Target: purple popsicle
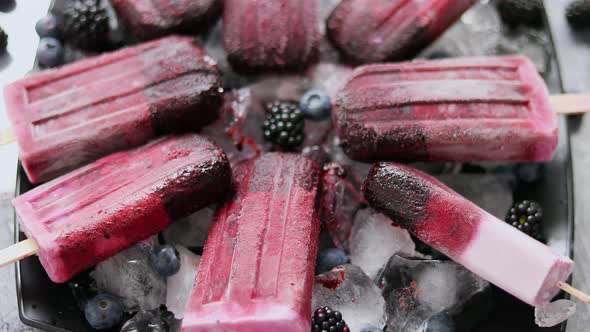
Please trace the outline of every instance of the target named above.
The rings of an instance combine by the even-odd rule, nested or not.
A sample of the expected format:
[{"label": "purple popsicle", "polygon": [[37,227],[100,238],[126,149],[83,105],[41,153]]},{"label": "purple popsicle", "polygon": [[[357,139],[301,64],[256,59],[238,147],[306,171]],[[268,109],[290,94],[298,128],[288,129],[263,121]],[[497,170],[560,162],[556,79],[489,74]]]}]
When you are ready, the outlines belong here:
[{"label": "purple popsicle", "polygon": [[6,86],[4,94],[7,106],[7,112],[20,149],[20,158],[31,183],[46,181],[113,152],[140,145],[159,135],[196,130],[215,119],[222,101],[220,76],[215,63],[192,38],[172,36],[87,59],[56,69],[38,73]]},{"label": "purple popsicle", "polygon": [[369,65],[357,68],[346,85],[337,96],[333,113],[337,131],[345,151],[351,158],[364,161],[378,160],[473,161],[542,161],[551,159],[558,142],[558,128],[557,117],[551,106],[547,88],[530,60],[521,56],[457,58],[452,59]]}]

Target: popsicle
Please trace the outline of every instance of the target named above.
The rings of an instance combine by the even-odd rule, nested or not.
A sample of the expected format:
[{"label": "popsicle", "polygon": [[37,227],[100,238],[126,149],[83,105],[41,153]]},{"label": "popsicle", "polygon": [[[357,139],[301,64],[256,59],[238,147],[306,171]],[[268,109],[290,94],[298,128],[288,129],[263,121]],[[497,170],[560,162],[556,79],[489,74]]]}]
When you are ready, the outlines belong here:
[{"label": "popsicle", "polygon": [[55,282],[65,282],[73,276],[141,240],[161,231],[173,221],[219,200],[231,187],[231,171],[226,156],[210,139],[196,134],[163,138],[134,150],[116,153],[42,185],[14,199],[13,204],[20,219],[21,228],[37,248],[40,260],[50,278]]},{"label": "popsicle", "polygon": [[526,235],[510,225],[489,214],[432,177],[413,168],[389,162],[380,162],[374,164],[364,184],[364,195],[371,206],[389,216],[392,220],[412,233],[422,241],[445,254],[468,269],[521,300],[533,306],[541,306],[548,303],[558,292],[573,270],[573,261],[569,258],[553,252],[551,248]]},{"label": "popsicle", "polygon": [[221,12],[222,6],[222,0],[112,0],[111,3],[132,34],[140,40],[144,40],[177,32],[198,32],[214,21]]},{"label": "popsicle", "polygon": [[216,211],[192,294],[190,298],[182,325],[182,332],[208,331],[243,332],[268,331],[310,331],[311,299],[320,224],[317,205],[319,170],[314,162],[300,155],[291,154],[269,153],[250,161],[243,162],[234,168],[235,195]]},{"label": "popsicle", "polygon": [[386,60],[402,60],[411,58],[437,38],[450,26],[461,17],[464,12],[474,4],[477,0],[344,0],[334,9],[327,22],[327,28],[328,36],[335,46],[348,58],[360,63],[379,62]]},{"label": "popsicle", "polygon": [[226,0],[224,4],[223,31],[224,46],[227,53],[228,60],[235,69],[246,72],[252,72],[262,70],[289,70],[300,69],[311,62],[318,54],[319,34],[318,17],[319,13],[318,0],[278,0],[270,1],[248,0]]},{"label": "popsicle", "polygon": [[546,87],[531,61],[521,56],[463,58],[370,65],[357,68],[336,98],[333,116],[345,153],[354,159],[365,161],[389,160],[458,161],[542,161],[551,159],[558,143],[558,122]]},{"label": "popsicle", "polygon": [[113,152],[141,145],[158,135],[196,130],[214,119],[222,102],[220,76],[215,63],[192,38],[173,36],[86,59],[57,69],[40,72],[6,86],[4,92],[8,116],[18,143],[21,161],[31,183],[39,183],[58,176]]}]

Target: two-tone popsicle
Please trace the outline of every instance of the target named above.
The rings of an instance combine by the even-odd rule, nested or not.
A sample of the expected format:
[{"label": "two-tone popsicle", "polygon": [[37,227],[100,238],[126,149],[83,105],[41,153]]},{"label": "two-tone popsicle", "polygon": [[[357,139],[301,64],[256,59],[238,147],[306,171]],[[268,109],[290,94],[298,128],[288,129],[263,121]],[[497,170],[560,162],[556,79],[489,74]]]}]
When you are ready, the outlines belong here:
[{"label": "two-tone popsicle", "polygon": [[567,288],[565,282],[573,271],[573,262],[570,258],[556,253],[549,247],[484,211],[431,176],[410,167],[388,162],[382,162],[374,164],[364,184],[364,195],[371,206],[389,216],[392,220],[412,233],[421,240],[517,298],[533,306],[544,306],[563,288]]}]

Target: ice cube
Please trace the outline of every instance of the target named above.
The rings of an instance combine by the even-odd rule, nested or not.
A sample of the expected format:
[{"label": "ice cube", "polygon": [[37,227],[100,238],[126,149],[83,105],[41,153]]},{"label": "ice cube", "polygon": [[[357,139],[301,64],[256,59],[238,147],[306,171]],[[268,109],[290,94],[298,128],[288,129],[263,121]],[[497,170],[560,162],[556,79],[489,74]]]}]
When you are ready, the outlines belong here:
[{"label": "ice cube", "polygon": [[574,314],[576,310],[576,303],[569,300],[561,299],[550,303],[542,307],[535,307],[535,322],[538,326],[543,327],[551,327],[559,324],[566,320]]},{"label": "ice cube", "polygon": [[444,311],[452,315],[460,312],[463,306],[476,295],[481,294],[489,288],[490,284],[455,262],[430,260],[412,259],[395,255],[389,261],[380,279],[386,304],[387,326],[393,331],[420,331],[420,327],[432,316]]},{"label": "ice cube", "polygon": [[112,294],[121,297],[126,310],[131,311],[136,311],[137,309],[148,310],[154,309],[165,303],[166,297],[166,284],[164,278],[156,273],[149,265],[149,258],[152,248],[156,242],[156,238],[152,237],[96,265],[95,269],[91,275],[95,280],[99,291],[104,291]]},{"label": "ice cube", "polygon": [[381,328],[385,325],[384,314],[384,310],[385,302],[381,294],[379,289],[367,275],[358,267],[350,264],[346,264],[335,268],[331,271],[327,272],[316,277],[313,289],[313,293],[312,308],[328,306],[334,310],[340,311],[351,331],[358,331],[363,327],[370,325],[376,326]]},{"label": "ice cube", "polygon": [[176,248],[179,254],[180,262],[181,262],[180,269],[177,273],[167,278],[167,286],[166,305],[169,311],[171,311],[177,319],[183,319],[185,308],[193,287],[200,262],[201,256],[193,254],[193,253],[184,247],[177,245]]},{"label": "ice cube", "polygon": [[503,220],[506,216],[507,211],[511,206],[513,202],[513,194],[512,187],[515,182],[515,177],[511,174],[448,174],[437,176],[439,180],[491,214]]},{"label": "ice cube", "polygon": [[392,220],[382,214],[377,212],[370,208],[357,211],[351,233],[350,250],[350,255],[351,263],[361,267],[364,272],[372,279],[376,278],[380,271],[387,263],[390,257],[397,253],[401,253],[410,256],[415,255],[415,245],[408,232],[404,229],[392,224]]},{"label": "ice cube", "polygon": [[348,252],[349,248],[349,241],[355,213],[364,205],[364,199],[361,192],[361,180],[355,176],[349,167],[344,167],[335,163],[325,164],[322,176],[321,211],[322,219],[335,245]]},{"label": "ice cube", "polygon": [[181,245],[187,247],[202,247],[206,241],[209,229],[211,225],[213,214],[215,210],[215,206],[211,206],[202,209],[190,215],[175,222],[163,231],[163,235],[166,242],[177,245]]}]

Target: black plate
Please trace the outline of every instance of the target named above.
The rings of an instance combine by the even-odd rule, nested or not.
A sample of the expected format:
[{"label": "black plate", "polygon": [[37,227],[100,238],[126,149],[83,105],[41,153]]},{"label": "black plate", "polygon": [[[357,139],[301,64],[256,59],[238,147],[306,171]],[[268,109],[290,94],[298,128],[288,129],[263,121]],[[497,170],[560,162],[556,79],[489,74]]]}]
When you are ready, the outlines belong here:
[{"label": "black plate", "polygon": [[[86,324],[83,314],[77,305],[68,284],[56,284],[50,281],[36,257],[31,257],[16,263],[16,278],[19,312],[22,322],[46,331],[57,331],[61,332],[74,331],[78,332],[95,331]],[[560,120],[560,133],[559,144],[554,160],[545,164],[543,181],[533,184],[519,185],[514,193],[515,199],[534,199],[544,206],[548,244],[561,254],[573,256],[573,204],[571,163],[567,120],[563,116]],[[520,332],[549,331],[554,332],[566,330],[566,323],[550,329],[542,329],[534,326],[531,307],[518,301],[501,291],[496,290],[494,294],[495,308],[489,313],[488,318],[483,324],[478,324],[470,330],[478,332],[516,331]],[[557,69],[557,62],[553,56],[550,73],[545,79],[554,94],[563,90]],[[19,163],[16,191],[17,196],[33,188]],[[548,6],[549,16],[563,15],[563,8]],[[19,231],[18,219],[15,215],[15,241],[26,239]],[[56,0],[52,8],[57,11],[67,0]],[[565,54],[567,50],[560,49]]]}]

